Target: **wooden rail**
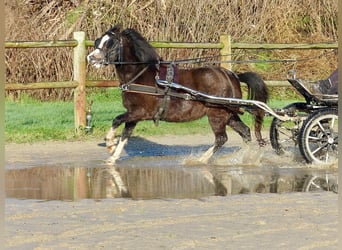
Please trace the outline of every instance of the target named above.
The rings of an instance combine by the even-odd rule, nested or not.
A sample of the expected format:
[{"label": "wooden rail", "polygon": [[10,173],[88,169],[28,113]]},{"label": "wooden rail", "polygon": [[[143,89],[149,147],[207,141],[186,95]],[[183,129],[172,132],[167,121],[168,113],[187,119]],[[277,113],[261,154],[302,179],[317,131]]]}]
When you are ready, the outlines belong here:
[{"label": "wooden rail", "polygon": [[[74,40],[42,41],[9,41],[5,42],[5,48],[48,48],[73,47],[73,68],[74,76],[73,81],[28,83],[24,84],[14,83],[5,83],[5,90],[28,90],[39,89],[62,88],[75,88],[74,99],[75,130],[78,132],[80,128],[84,128],[86,124],[86,104],[85,87],[115,87],[119,86],[118,80],[105,80],[91,81],[86,79],[86,47],[93,46],[93,41],[86,39],[85,32],[74,32],[73,36]],[[330,43],[302,44],[258,44],[236,43],[231,42],[231,37],[228,35],[221,35],[219,43],[196,43],[174,42],[168,42],[150,41],[151,45],[156,48],[194,49],[219,49],[222,63],[221,66],[231,70],[231,52],[235,49],[296,49],[300,50],[307,49],[338,49],[338,42]],[[284,81],[266,81],[269,86],[279,86],[284,84]]]}]

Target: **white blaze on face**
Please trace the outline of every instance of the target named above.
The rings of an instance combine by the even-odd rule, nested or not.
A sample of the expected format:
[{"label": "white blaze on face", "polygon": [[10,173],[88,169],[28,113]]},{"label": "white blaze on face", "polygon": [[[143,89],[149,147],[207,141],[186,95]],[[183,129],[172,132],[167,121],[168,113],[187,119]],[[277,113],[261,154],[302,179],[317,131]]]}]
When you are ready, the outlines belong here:
[{"label": "white blaze on face", "polygon": [[101,51],[104,45],[110,38],[110,36],[106,35],[101,39],[100,43],[96,49],[87,56],[87,61],[91,63],[97,68],[98,68],[102,65],[98,62],[96,62],[96,59],[102,59],[103,53],[102,55]]},{"label": "white blaze on face", "polygon": [[98,49],[102,49],[104,44],[106,43],[104,42],[107,42],[110,38],[110,36],[108,35],[104,35],[106,36],[102,36],[104,37],[102,38],[100,43],[98,47]]}]

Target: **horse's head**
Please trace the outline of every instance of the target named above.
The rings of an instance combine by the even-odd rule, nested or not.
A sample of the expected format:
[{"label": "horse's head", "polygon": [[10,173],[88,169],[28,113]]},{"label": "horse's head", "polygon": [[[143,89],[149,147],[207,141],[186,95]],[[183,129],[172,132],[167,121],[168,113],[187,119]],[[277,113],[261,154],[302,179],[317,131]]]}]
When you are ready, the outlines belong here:
[{"label": "horse's head", "polygon": [[121,25],[116,25],[110,29],[101,37],[95,40],[95,50],[88,55],[87,59],[89,63],[96,67],[99,67],[103,65],[114,64],[114,63],[121,64],[126,64],[130,62],[134,64],[144,63],[152,65],[158,63],[161,59],[155,50],[148,42],[143,36],[133,29],[129,28],[121,31]]},{"label": "horse's head", "polygon": [[122,48],[122,39],[120,35],[121,25],[116,25],[110,29],[106,32],[105,32],[103,36],[95,40],[94,46],[95,50],[90,53],[87,57],[88,62],[97,68],[101,67],[103,65],[109,65],[107,64],[120,61],[121,52]]}]

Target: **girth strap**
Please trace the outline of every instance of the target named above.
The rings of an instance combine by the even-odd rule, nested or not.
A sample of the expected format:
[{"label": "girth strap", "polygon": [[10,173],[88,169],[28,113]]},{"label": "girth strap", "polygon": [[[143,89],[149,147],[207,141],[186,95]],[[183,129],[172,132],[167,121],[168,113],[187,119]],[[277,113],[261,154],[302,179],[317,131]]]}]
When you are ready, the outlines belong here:
[{"label": "girth strap", "polygon": [[[159,120],[163,120],[166,116],[170,101],[170,96],[168,95],[169,89],[170,91],[170,86],[173,80],[174,76],[174,68],[173,64],[169,64],[167,68],[166,79],[166,80],[168,83],[169,84],[165,85],[164,92],[164,96],[163,100],[156,113],[154,117],[154,122],[157,127],[159,124]],[[155,77],[158,78],[158,76]]]},{"label": "girth strap", "polygon": [[171,97],[170,96],[168,93],[170,89],[168,86],[164,91],[164,96],[162,102],[157,111],[155,115],[154,116],[154,122],[157,127],[159,125],[159,121],[164,119],[166,115],[169,105]]}]

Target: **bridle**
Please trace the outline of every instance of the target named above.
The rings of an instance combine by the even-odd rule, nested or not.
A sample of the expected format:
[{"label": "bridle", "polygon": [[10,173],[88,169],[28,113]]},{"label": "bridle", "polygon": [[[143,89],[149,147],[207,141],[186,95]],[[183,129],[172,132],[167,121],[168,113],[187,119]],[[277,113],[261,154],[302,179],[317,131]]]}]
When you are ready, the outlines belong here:
[{"label": "bridle", "polygon": [[[118,39],[116,37],[115,40],[117,40],[119,44],[108,50],[104,57],[102,64],[107,65],[118,65],[139,64],[147,64],[144,68],[135,75],[132,79],[127,82],[121,84],[126,86],[131,84],[135,82],[149,67],[150,63],[142,62],[124,62],[123,59],[123,39],[121,34]],[[110,61],[110,57],[114,54],[118,54],[118,57],[116,61]],[[110,33],[111,35],[115,35],[114,33]],[[111,37],[111,39],[114,39],[114,38]]]},{"label": "bridle", "polygon": [[[119,45],[114,46],[116,47],[110,49],[105,55],[103,62],[104,65],[108,65],[112,64],[119,65],[123,64],[123,44],[122,39],[123,41],[121,34],[119,38],[120,39],[114,39],[117,40]],[[110,61],[110,56],[117,53],[118,55],[118,59],[115,61]],[[115,35],[116,34],[110,33],[111,35]],[[111,39],[113,39],[112,37]]]},{"label": "bridle", "polygon": [[[111,38],[114,39],[119,42],[118,43],[119,45],[111,49],[107,52],[103,61],[102,64],[107,65],[136,65],[140,64],[149,65],[161,64],[165,62],[158,61],[151,63],[153,62],[142,62],[136,61],[134,62],[124,61],[123,54],[123,39],[121,33],[119,37],[120,38]],[[119,54],[118,55],[118,57],[116,61],[110,61],[109,57],[115,53]],[[108,34],[116,36],[115,35],[114,33],[110,33]],[[169,64],[169,63],[170,62],[166,63]]]},{"label": "bridle", "polygon": [[[174,75],[173,68],[173,62],[158,61],[154,62],[128,62],[124,61],[123,50],[123,38],[121,34],[120,34],[118,39],[115,34],[111,32],[108,32],[107,35],[110,36],[110,39],[115,39],[115,46],[107,51],[102,62],[103,65],[114,65],[118,66],[123,65],[136,65],[141,64],[145,65],[133,78],[126,82],[120,84],[123,91],[127,91],[134,82],[142,75],[146,72],[151,65],[155,65],[157,70],[155,78],[158,84],[159,80],[159,70],[160,64],[166,64],[168,65],[167,74],[167,83],[171,83],[172,80]],[[118,54],[117,60],[113,61],[110,61],[110,57],[115,54]]]}]

